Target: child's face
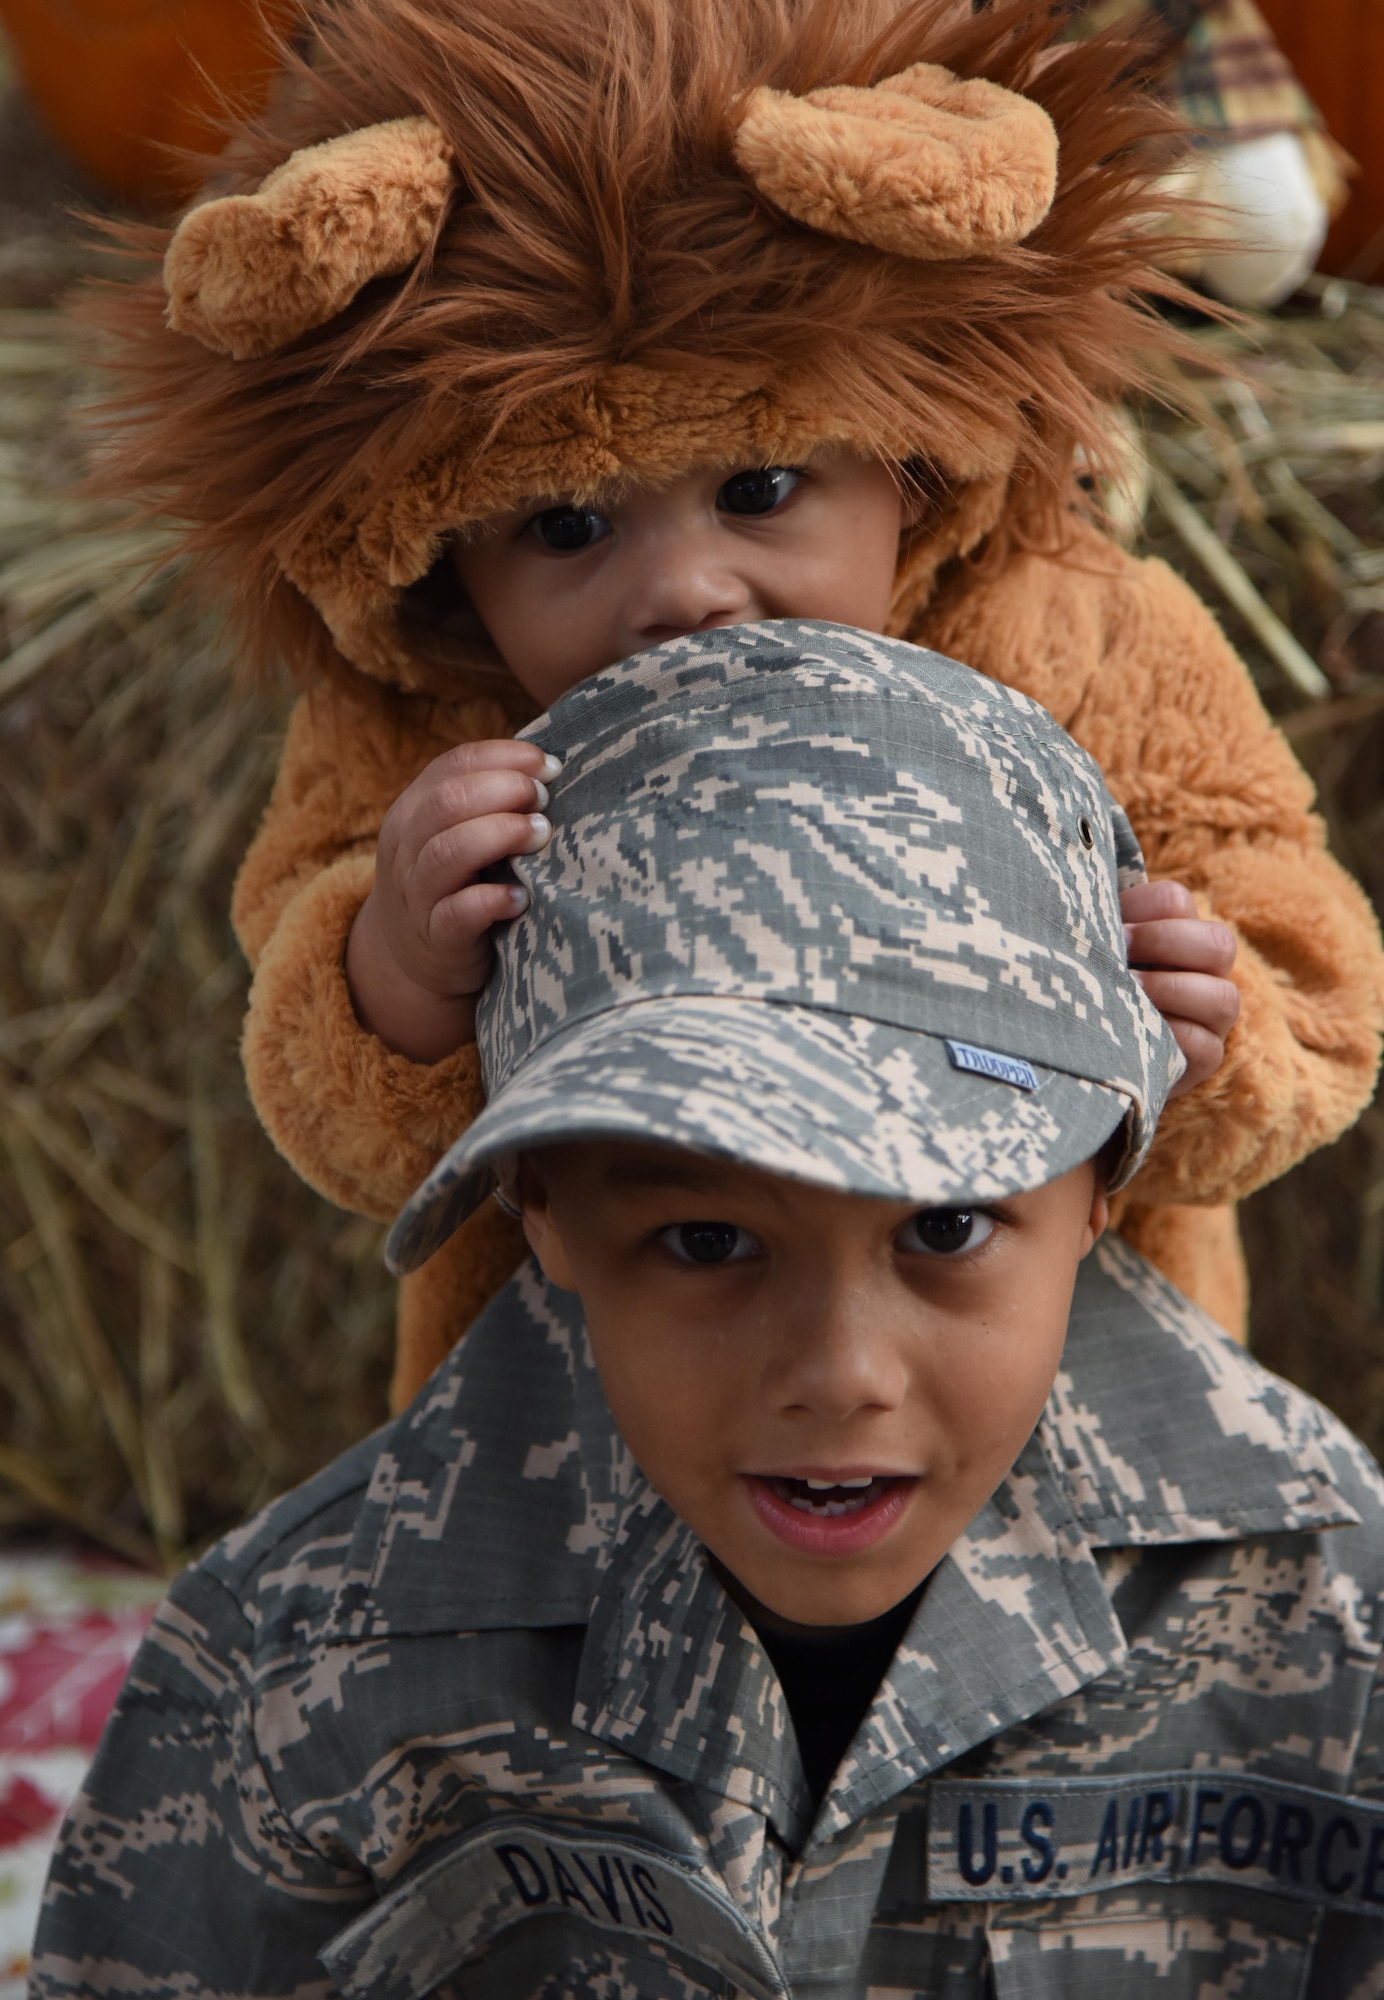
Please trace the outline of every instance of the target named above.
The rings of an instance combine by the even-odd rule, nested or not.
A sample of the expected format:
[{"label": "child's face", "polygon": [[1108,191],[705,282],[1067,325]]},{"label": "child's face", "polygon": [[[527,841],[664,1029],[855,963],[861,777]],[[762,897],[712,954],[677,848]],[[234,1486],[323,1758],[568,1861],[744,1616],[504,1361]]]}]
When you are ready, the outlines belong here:
[{"label": "child's face", "polygon": [[842,450],[822,450],[796,467],[726,467],[684,474],[663,487],[627,489],[579,507],[559,497],[530,505],[488,523],[482,536],[459,547],[455,560],[468,597],[509,670],[543,707],[591,674],[656,644],[705,629],[783,617],[820,619],[880,632],[888,615],[903,520],[901,493],[886,465]]},{"label": "child's face", "polygon": [[520,1181],[526,1233],[550,1280],[581,1295],[600,1377],[617,1425],[647,1477],[735,1581],[777,1619],[805,1625],[848,1625],[882,1615],[927,1576],[1008,1472],[1039,1416],[1059,1366],[1077,1266],[1107,1220],[1103,1183],[1089,1162],[1039,1190],[973,1209],[930,1210],[827,1191],[685,1151],[624,1143],[586,1143],[545,1150],[526,1159]]}]

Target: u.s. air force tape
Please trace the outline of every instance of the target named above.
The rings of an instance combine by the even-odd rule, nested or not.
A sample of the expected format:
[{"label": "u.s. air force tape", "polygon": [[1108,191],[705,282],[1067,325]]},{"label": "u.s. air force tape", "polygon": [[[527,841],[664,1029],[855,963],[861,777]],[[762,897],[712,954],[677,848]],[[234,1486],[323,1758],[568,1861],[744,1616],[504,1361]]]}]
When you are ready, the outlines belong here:
[{"label": "u.s. air force tape", "polygon": [[651,1843],[529,1816],[505,1816],[475,1830],[402,1879],[386,1897],[336,1936],[319,1955],[339,1992],[350,2000],[419,2000],[470,1962],[495,1958],[499,1994],[513,1993],[516,1953],[526,1978],[563,1977],[577,1936],[594,1938],[637,1964],[641,1958],[690,1969],[700,1991],[753,1995],[753,2000],[787,2000],[782,1980],[763,1942],[726,1893],[694,1862],[661,1851]]},{"label": "u.s. air force tape", "polygon": [[1039,1900],[1088,1894],[1132,1882],[1225,1881],[1355,1912],[1384,1915],[1384,1804],[1289,1784],[1269,1782],[1235,1771],[1198,1771],[1127,1777],[933,1782],[928,1798],[927,1895],[931,1902]]}]

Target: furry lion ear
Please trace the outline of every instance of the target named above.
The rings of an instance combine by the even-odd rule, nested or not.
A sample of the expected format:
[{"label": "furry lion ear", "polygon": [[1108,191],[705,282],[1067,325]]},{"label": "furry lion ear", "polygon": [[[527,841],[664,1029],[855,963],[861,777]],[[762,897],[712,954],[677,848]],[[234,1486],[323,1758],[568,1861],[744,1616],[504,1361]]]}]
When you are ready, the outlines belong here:
[{"label": "furry lion ear", "polygon": [[1056,188],[1058,140],[1051,120],[1037,103],[986,80],[960,80],[941,66],[921,63],[869,87],[830,86],[797,97],[762,86],[751,93],[733,145],[737,163],[759,192],[791,217],[817,230],[916,259],[956,259],[1018,243],[1034,230],[1049,211]]},{"label": "furry lion ear", "polygon": [[169,326],[238,361],[267,355],[338,314],[370,279],[405,271],[430,246],[454,185],[450,152],[441,131],[425,117],[409,117],[354,131],[295,153],[264,181],[256,193],[214,199],[190,211],[175,231],[163,264]]}]

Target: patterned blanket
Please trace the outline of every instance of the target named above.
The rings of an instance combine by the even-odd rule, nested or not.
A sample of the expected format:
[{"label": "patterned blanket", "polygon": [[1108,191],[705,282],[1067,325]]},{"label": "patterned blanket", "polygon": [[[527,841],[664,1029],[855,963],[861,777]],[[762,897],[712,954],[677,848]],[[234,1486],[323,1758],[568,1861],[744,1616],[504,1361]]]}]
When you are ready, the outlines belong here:
[{"label": "patterned blanket", "polygon": [[23,2000],[30,1947],[51,1848],[67,1806],[78,1789],[124,1675],[164,1589],[164,1581],[81,1555],[0,1551],[0,2000]]},{"label": "patterned blanket", "polygon": [[1145,22],[1160,39],[1170,58],[1161,87],[1199,142],[1207,144],[1242,142],[1292,130],[1301,136],[1318,189],[1333,215],[1343,204],[1353,163],[1326,131],[1322,120],[1253,0],[1078,0],[1071,33],[1086,36],[1117,21]]}]

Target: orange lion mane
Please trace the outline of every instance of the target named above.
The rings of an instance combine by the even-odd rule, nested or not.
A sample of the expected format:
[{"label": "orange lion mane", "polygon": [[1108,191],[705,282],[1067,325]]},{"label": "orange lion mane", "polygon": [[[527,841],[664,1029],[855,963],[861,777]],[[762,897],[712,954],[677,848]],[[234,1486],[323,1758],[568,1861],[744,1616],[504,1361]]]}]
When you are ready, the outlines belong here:
[{"label": "orange lion mane", "polygon": [[[270,352],[233,359],[172,328],[161,270],[172,232],[135,226],[119,233],[148,269],[89,300],[115,381],[104,406],[100,486],[170,516],[242,621],[252,668],[284,661],[307,684],[351,664],[403,687],[494,676],[483,649],[445,661],[418,610],[450,538],[523,498],[668,477],[696,463],[764,462],[821,441],[844,441],[893,465],[919,498],[921,518],[900,558],[899,630],[947,562],[1060,542],[1073,514],[1075,453],[1102,464],[1114,405],[1129,389],[1150,386],[1178,337],[1151,303],[1180,291],[1157,267],[1169,248],[1167,193],[1156,184],[1178,149],[1172,120],[1149,93],[1137,46],[1115,34],[1065,44],[1050,0],[1001,0],[973,16],[946,0],[363,0],[327,0],[283,63],[269,112],[233,134],[206,195],[249,195],[302,149],[396,120],[428,120],[442,136],[454,185],[414,262],[367,283],[335,316]],[[1039,105],[1058,137],[1056,197],[1024,240],[930,261],[797,222],[750,182],[735,149],[749,94],[873,86],[922,62],[1003,87]]]}]

